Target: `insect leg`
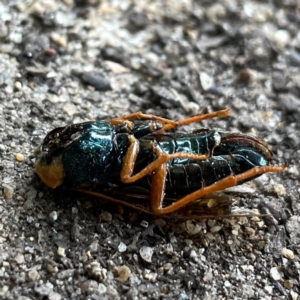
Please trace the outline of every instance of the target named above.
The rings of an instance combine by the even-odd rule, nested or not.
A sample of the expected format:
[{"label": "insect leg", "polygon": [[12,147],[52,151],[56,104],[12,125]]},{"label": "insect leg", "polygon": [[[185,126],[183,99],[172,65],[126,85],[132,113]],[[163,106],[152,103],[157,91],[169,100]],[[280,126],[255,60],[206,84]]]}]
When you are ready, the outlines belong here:
[{"label": "insect leg", "polygon": [[156,203],[155,207],[151,206],[154,213],[159,214],[168,214],[173,212],[187,205],[188,204],[193,202],[205,196],[210,194],[224,189],[230,187],[235,186],[237,183],[236,177],[231,175],[209,186],[200,189],[192,193],[165,207],[162,207],[162,201],[157,201],[157,199],[151,199],[151,204],[153,200],[153,202]]},{"label": "insect leg", "polygon": [[230,110],[228,109],[224,109],[222,110],[206,114],[196,116],[182,120],[178,121],[174,121],[149,114],[145,114],[141,112],[137,112],[121,117],[113,119],[109,121],[111,125],[116,125],[122,123],[127,120],[128,121],[138,119],[147,119],[156,121],[161,122],[165,124],[163,128],[158,131],[165,131],[189,124],[202,121],[207,119],[216,118],[220,118],[228,116],[230,114]]},{"label": "insect leg", "polygon": [[[203,155],[181,152],[171,154],[167,154],[162,151],[158,146],[151,141],[149,147],[153,147],[153,152],[156,156],[156,159],[135,175],[132,175],[139,150],[139,141],[133,136],[129,137],[130,144],[128,149],[125,155],[122,169],[120,173],[120,178],[123,183],[133,183],[147,175],[152,173],[152,180],[150,196],[150,203],[151,209],[153,214],[160,214],[165,212],[161,212],[164,197],[166,176],[167,172],[167,162],[172,159],[181,158],[188,158],[198,160],[204,160],[208,158],[210,154],[208,153]],[[171,212],[179,208],[181,206],[170,211]],[[235,185],[236,181],[232,184]],[[222,187],[218,188],[222,190]],[[197,196],[196,199],[200,197]]]},{"label": "insect leg", "polygon": [[[174,203],[170,205],[163,208],[161,205],[157,205],[151,208],[153,212],[159,214],[166,214],[171,213],[186,205],[199,199],[207,195],[230,187],[235,186],[238,182],[269,172],[281,172],[286,168],[286,164],[285,164],[281,166],[269,166],[255,167],[241,174],[235,176],[231,175],[219,181],[218,181],[211,185],[200,189],[180,199]],[[152,194],[151,196],[151,201],[158,203],[158,200],[152,200]]]},{"label": "insect leg", "polygon": [[237,180],[237,182],[243,181],[256,176],[261,175],[265,173],[272,172],[281,172],[286,168],[287,164],[283,164],[282,166],[259,166],[255,167],[245,172],[235,176]]},{"label": "insect leg", "polygon": [[131,114],[126,115],[122,117],[112,119],[109,121],[111,125],[117,125],[122,123],[126,121],[141,119],[144,119],[156,121],[160,122],[164,124],[174,124],[176,128],[176,122],[165,118],[160,117],[150,114],[145,114],[139,111]]},{"label": "insect leg", "polygon": [[204,160],[210,157],[210,153],[202,155],[183,152],[174,153],[172,154],[168,154],[163,152],[158,145],[155,145],[152,141],[149,147],[153,147],[153,152],[156,156],[156,159],[135,175],[132,175],[134,168],[137,156],[139,152],[139,142],[132,134],[129,138],[130,144],[124,158],[123,165],[122,169],[120,173],[121,181],[124,183],[132,183],[155,171],[154,177],[156,176],[157,170],[162,166],[160,165],[166,164],[169,160],[179,158],[188,158],[198,160]]},{"label": "insect leg", "polygon": [[171,124],[171,123],[165,125],[160,131],[165,131],[176,128],[177,127],[187,125],[193,123],[198,122],[209,119],[214,118],[222,118],[227,116],[230,114],[230,110],[228,109],[224,109],[218,111],[206,114],[204,114],[196,116],[182,120],[176,122]]}]

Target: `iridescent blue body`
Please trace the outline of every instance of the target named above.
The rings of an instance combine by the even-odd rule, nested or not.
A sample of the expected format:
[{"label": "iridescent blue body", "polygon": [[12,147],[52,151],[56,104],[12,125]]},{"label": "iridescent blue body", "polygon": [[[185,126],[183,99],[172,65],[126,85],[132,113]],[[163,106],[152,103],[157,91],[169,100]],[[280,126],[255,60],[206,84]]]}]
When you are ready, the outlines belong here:
[{"label": "iridescent blue body", "polygon": [[[156,158],[153,150],[153,144],[157,145],[165,153],[169,154],[182,152],[205,155],[210,152],[210,156],[205,160],[195,160],[187,158],[178,158],[169,160],[167,165],[166,194],[186,194],[212,184],[230,175],[240,174],[257,166],[265,166],[269,164],[272,154],[267,144],[260,140],[246,135],[233,133],[220,130],[211,130],[205,129],[189,133],[167,132],[158,132],[162,125],[158,122],[137,120],[131,122],[133,126],[129,127],[127,123],[119,125],[112,125],[108,122],[103,121],[97,122],[87,122],[55,129],[47,135],[37,154],[36,169],[45,184],[53,188],[63,183],[74,186],[88,186],[97,185],[109,188],[128,186],[120,181],[120,173],[122,169],[125,154],[129,145],[129,138],[132,134],[139,142],[139,151],[134,169],[134,174],[143,169]],[[62,178],[55,184],[47,177],[45,165],[50,166],[55,163],[57,167],[63,169],[58,171]],[[151,185],[151,174],[130,185],[139,186],[149,189]]]}]

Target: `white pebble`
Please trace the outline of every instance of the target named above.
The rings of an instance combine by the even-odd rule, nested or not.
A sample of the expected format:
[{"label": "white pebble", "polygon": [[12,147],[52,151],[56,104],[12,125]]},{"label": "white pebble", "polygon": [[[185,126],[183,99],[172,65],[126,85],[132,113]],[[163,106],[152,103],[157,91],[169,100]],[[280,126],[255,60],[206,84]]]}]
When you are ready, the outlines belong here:
[{"label": "white pebble", "polygon": [[186,220],[186,230],[189,234],[193,235],[198,233],[202,230],[202,226],[201,225],[197,223],[195,224],[192,220],[188,220],[187,222]]},{"label": "white pebble", "polygon": [[58,255],[62,257],[65,256],[65,248],[59,247],[58,246],[57,253]]},{"label": "white pebble", "polygon": [[152,248],[147,246],[143,246],[140,250],[139,252],[142,259],[150,263],[152,259],[153,251],[153,249]]},{"label": "white pebble", "polygon": [[271,5],[267,4],[261,4],[253,2],[247,1],[249,2],[246,2],[243,8],[243,10],[246,16],[253,19],[254,21],[258,22],[263,23],[270,19],[272,16],[273,18],[273,10]]},{"label": "white pebble", "polygon": [[226,287],[230,287],[231,285],[231,284],[227,279],[224,283],[225,288]]},{"label": "white pebble", "polygon": [[22,88],[22,83],[18,81],[17,80],[14,84],[14,88],[18,91],[20,91]]},{"label": "white pebble", "polygon": [[127,246],[122,242],[120,242],[120,244],[118,246],[118,251],[121,253],[125,252],[127,250]]},{"label": "white pebble", "polygon": [[288,31],[284,30],[277,30],[273,35],[273,41],[276,48],[280,49],[280,50],[285,48],[286,45],[290,42],[291,38],[290,33]]},{"label": "white pebble", "polygon": [[209,89],[213,87],[214,83],[214,82],[213,78],[206,73],[204,72],[200,72],[199,77],[201,85],[204,91],[208,91]]},{"label": "white pebble", "polygon": [[271,277],[275,280],[277,281],[281,279],[281,276],[279,272],[276,267],[272,267],[274,268],[271,268],[270,273]]},{"label": "white pebble", "polygon": [[290,292],[291,298],[293,300],[298,300],[299,298],[299,294],[293,291],[293,290]]},{"label": "white pebble", "polygon": [[283,248],[281,251],[282,256],[288,259],[294,259],[294,253],[293,251],[286,248]]},{"label": "white pebble", "polygon": [[68,103],[64,105],[63,108],[63,109],[70,117],[74,115],[77,111],[77,107],[75,105],[71,103]]},{"label": "white pebble", "polygon": [[211,233],[215,233],[220,231],[222,227],[218,225],[211,227],[210,231]]},{"label": "white pebble", "polygon": [[22,33],[17,31],[11,31],[10,35],[9,33],[9,38],[11,42],[16,43],[18,44],[22,42]]},{"label": "white pebble", "polygon": [[270,295],[272,295],[273,287],[271,286],[265,286],[265,288],[264,288],[266,292]]},{"label": "white pebble", "polygon": [[58,213],[56,211],[52,211],[49,215],[52,220],[55,221],[56,221],[58,217]]}]

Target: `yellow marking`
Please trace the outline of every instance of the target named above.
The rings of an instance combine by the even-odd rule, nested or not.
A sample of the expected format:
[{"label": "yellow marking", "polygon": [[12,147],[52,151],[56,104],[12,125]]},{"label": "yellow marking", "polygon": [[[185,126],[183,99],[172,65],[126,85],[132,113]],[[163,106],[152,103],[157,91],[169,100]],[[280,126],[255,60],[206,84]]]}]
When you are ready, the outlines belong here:
[{"label": "yellow marking", "polygon": [[37,158],[36,162],[35,163],[35,168],[36,172],[42,181],[49,187],[53,189],[54,189],[63,183],[64,179],[64,172],[62,162],[62,157],[61,155],[53,158],[52,162],[48,165],[44,163],[42,158]]}]

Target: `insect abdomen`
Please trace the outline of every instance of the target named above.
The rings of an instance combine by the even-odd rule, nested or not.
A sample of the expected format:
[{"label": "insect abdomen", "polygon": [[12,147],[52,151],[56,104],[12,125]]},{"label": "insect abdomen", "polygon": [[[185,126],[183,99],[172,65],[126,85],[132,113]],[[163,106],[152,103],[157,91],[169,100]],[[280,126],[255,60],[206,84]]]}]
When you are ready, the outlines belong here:
[{"label": "insect abdomen", "polygon": [[[181,152],[191,153],[203,155],[210,153],[212,153],[213,149],[220,143],[221,139],[220,135],[217,131],[211,130],[209,131],[203,131],[199,133],[185,134],[178,134],[175,136],[169,135],[171,136],[164,136],[161,140],[157,141],[163,152],[170,154]],[[179,159],[174,160],[170,160],[169,165],[175,164],[180,162],[181,163],[188,163],[189,159]]]},{"label": "insect abdomen", "polygon": [[[168,168],[168,172],[166,186],[167,193],[180,194],[185,194],[193,192],[206,186],[208,186],[230,175],[237,175],[251,169],[257,165],[244,156],[239,154],[234,154],[230,155],[215,156],[202,161],[195,161],[185,164],[174,164]],[[263,158],[261,154],[255,152],[255,156],[261,156],[261,162],[263,163]]]}]

